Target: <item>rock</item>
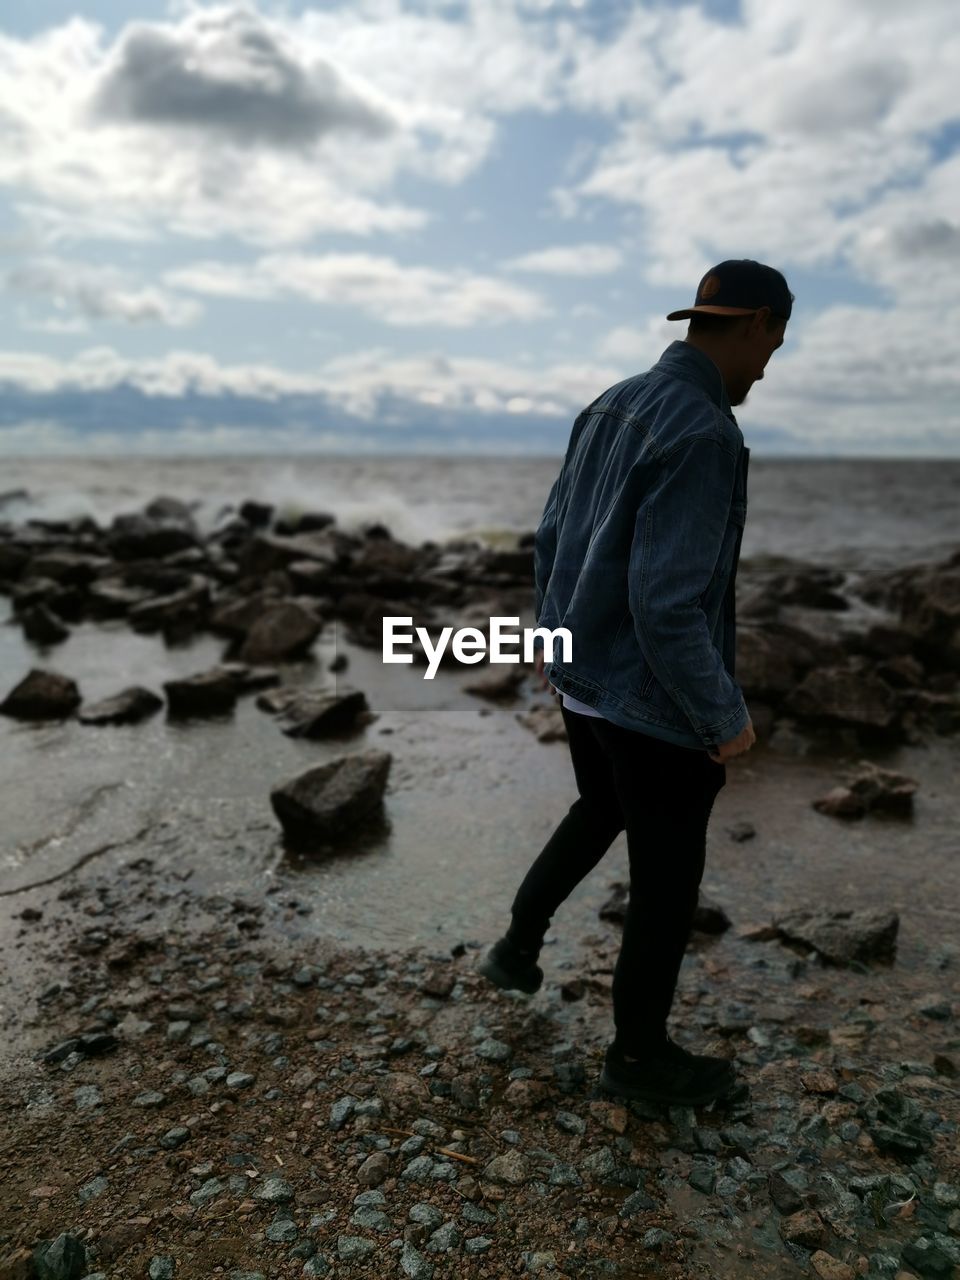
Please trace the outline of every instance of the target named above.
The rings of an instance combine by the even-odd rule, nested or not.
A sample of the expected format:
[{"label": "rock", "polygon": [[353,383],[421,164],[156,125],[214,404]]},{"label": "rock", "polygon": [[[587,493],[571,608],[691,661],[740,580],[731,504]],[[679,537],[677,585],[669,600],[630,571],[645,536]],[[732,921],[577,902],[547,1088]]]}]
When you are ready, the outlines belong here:
[{"label": "rock", "polygon": [[369,708],[365,693],[341,685],[335,690],[313,690],[286,686],[272,690],[257,697],[257,706],[279,714],[281,730],[289,736],[315,738],[336,734],[359,727],[369,719]]},{"label": "rock", "polygon": [[482,1176],[488,1181],[509,1186],[519,1186],[530,1180],[532,1173],[528,1162],[522,1154],[515,1150],[509,1150],[495,1157],[485,1166]]},{"label": "rock", "polygon": [[391,1072],[380,1078],[377,1087],[378,1095],[387,1106],[400,1112],[419,1110],[430,1095],[426,1081],[415,1075],[401,1072]]},{"label": "rock", "polygon": [[567,736],[559,704],[537,704],[527,713],[515,713],[516,720],[535,734],[539,741],[546,743],[566,740]]},{"label": "rock", "polygon": [[214,669],[187,677],[164,682],[163,687],[167,696],[169,716],[182,717],[216,715],[231,711],[237,700],[236,683],[221,669]]},{"label": "rock", "polygon": [[693,914],[692,928],[700,932],[712,935],[720,935],[731,927],[731,922],[725,910],[717,904],[702,899],[698,904]]},{"label": "rock", "polygon": [[337,1236],[337,1252],[340,1259],[345,1262],[359,1262],[374,1252],[377,1247],[375,1242],[364,1237],[342,1235]]},{"label": "rock", "polygon": [[955,1275],[955,1267],[960,1261],[960,1246],[948,1237],[938,1234],[934,1240],[927,1235],[922,1235],[904,1245],[902,1253],[902,1260],[917,1271],[925,1279],[943,1277],[947,1280]]},{"label": "rock", "polygon": [[819,1248],[812,1255],[810,1261],[813,1268],[820,1280],[856,1280],[857,1274],[853,1267]]},{"label": "rock", "polygon": [[117,514],[106,535],[105,542],[110,555],[119,561],[161,559],[178,551],[198,545],[198,539],[191,516],[187,513],[186,517],[168,514],[153,518],[146,514]]},{"label": "rock", "polygon": [[828,962],[839,965],[874,960],[889,962],[894,958],[900,916],[895,912],[862,909],[798,908],[775,918],[774,924],[783,938],[802,943],[814,949]]},{"label": "rock", "polygon": [[894,725],[896,717],[896,701],[893,691],[886,683],[861,664],[851,663],[846,666],[818,666],[809,671],[804,679],[788,696],[785,704],[788,710],[802,719],[816,723],[848,725],[869,730],[888,730]]},{"label": "rock", "polygon": [[34,643],[45,646],[60,643],[69,637],[70,630],[56,612],[41,602],[24,609],[19,613],[19,620],[25,636]]},{"label": "rock", "polygon": [[126,688],[114,695],[94,703],[84,703],[78,713],[78,718],[83,724],[99,725],[111,723],[132,723],[140,721],[163,706],[163,699],[145,687],[133,685]]},{"label": "rock", "polygon": [[[13,1253],[0,1258],[0,1280],[35,1280],[36,1272],[34,1266],[33,1255],[28,1248],[22,1247]],[[0,544],[0,552],[2,552],[2,544]],[[2,556],[0,556],[0,564],[2,564]]]},{"label": "rock", "polygon": [[380,1151],[370,1154],[357,1171],[357,1179],[361,1184],[372,1188],[377,1187],[384,1181],[389,1174],[390,1168],[389,1156],[385,1153]]},{"label": "rock", "polygon": [[81,1203],[85,1203],[100,1196],[108,1189],[109,1185],[108,1179],[101,1175],[92,1179],[83,1185],[78,1190],[78,1197]]},{"label": "rock", "polygon": [[502,1063],[508,1061],[512,1054],[512,1049],[508,1044],[493,1038],[487,1038],[480,1042],[475,1049],[476,1056],[487,1061]]},{"label": "rock", "polygon": [[642,1248],[653,1251],[658,1251],[666,1245],[674,1243],[676,1237],[671,1232],[658,1228],[651,1228],[644,1233],[641,1239]]},{"label": "rock", "polygon": [[58,1236],[52,1241],[42,1241],[34,1248],[33,1261],[35,1280],[79,1280],[87,1274],[86,1251],[81,1241],[74,1236],[65,1233]]},{"label": "rock", "polygon": [[168,1255],[157,1255],[151,1258],[148,1269],[149,1280],[174,1280],[175,1272],[175,1259]]},{"label": "rock", "polygon": [[251,1073],[237,1071],[228,1074],[225,1081],[225,1085],[228,1089],[237,1090],[249,1088],[255,1083],[256,1076]]},{"label": "rock", "polygon": [[920,784],[905,775],[881,768],[866,760],[860,760],[858,764],[858,771],[849,778],[846,786],[832,789],[827,796],[813,802],[814,808],[831,816],[846,817],[859,817],[872,808],[905,814],[912,812],[914,794]]},{"label": "rock", "polygon": [[543,1104],[548,1099],[548,1091],[546,1085],[540,1081],[525,1079],[518,1079],[510,1082],[503,1092],[503,1104],[513,1110],[525,1110],[532,1109]]},{"label": "rock", "polygon": [[802,1210],[782,1219],[779,1224],[779,1231],[783,1240],[809,1250],[821,1249],[825,1235],[825,1226],[818,1214],[811,1210]]},{"label": "rock", "polygon": [[468,693],[492,701],[509,701],[516,697],[520,686],[526,678],[526,672],[520,665],[497,664],[486,673],[462,685],[463,690]]},{"label": "rock", "polygon": [[389,753],[373,750],[342,757],[315,767],[273,788],[270,794],[271,804],[288,838],[294,841],[335,841],[346,835],[361,822],[379,814],[392,758]]},{"label": "rock", "polygon": [[311,610],[291,600],[276,602],[266,609],[252,622],[238,655],[240,660],[246,662],[264,662],[286,660],[305,655],[322,630],[322,620]]},{"label": "rock", "polygon": [[727,832],[731,839],[736,842],[743,842],[755,836],[756,832],[754,825],[748,821],[740,821],[727,828]]},{"label": "rock", "polygon": [[294,1198],[293,1188],[283,1179],[278,1176],[269,1176],[253,1193],[253,1198],[260,1202],[270,1204],[283,1204],[291,1202]]},{"label": "rock", "polygon": [[8,694],[0,705],[0,713],[16,718],[28,720],[61,719],[70,716],[82,700],[76,682],[70,678],[54,672],[33,668]]},{"label": "rock", "polygon": [[403,1245],[400,1260],[400,1265],[404,1275],[411,1280],[431,1280],[434,1273],[433,1267],[409,1241],[405,1241]]}]

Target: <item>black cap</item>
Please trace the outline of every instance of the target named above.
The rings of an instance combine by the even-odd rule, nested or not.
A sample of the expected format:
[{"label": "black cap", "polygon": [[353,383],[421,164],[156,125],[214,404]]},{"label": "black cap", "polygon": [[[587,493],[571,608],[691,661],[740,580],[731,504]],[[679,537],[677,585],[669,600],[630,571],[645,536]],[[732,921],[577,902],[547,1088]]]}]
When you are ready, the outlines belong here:
[{"label": "black cap", "polygon": [[694,314],[743,315],[753,314],[763,306],[768,306],[774,315],[785,320],[790,318],[793,297],[782,274],[774,268],[750,259],[726,260],[710,269],[699,282],[694,306],[672,312],[665,318],[670,321],[688,318]]}]

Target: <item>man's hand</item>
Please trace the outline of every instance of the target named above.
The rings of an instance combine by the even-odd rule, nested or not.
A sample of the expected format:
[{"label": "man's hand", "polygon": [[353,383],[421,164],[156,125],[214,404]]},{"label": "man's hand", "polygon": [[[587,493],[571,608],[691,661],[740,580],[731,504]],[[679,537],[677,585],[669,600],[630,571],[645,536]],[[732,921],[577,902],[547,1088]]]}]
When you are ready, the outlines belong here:
[{"label": "man's hand", "polygon": [[752,720],[748,719],[748,723],[736,737],[708,751],[710,758],[719,764],[724,764],[729,760],[749,750],[756,739],[752,724]]},{"label": "man's hand", "polygon": [[556,696],[557,690],[544,675],[545,660],[544,657],[544,649],[541,647],[536,650],[534,661],[535,672],[540,676],[543,688],[548,688],[552,696]]}]

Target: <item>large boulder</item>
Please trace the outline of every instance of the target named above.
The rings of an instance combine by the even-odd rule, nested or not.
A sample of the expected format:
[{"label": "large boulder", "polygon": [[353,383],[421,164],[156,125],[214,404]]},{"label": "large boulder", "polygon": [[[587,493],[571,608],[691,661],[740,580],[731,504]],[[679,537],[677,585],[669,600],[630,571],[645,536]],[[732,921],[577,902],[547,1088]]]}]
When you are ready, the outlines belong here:
[{"label": "large boulder", "polygon": [[271,805],[289,841],[296,844],[333,843],[349,835],[357,826],[379,814],[392,759],[390,754],[375,749],[345,756],[315,767],[273,788],[270,794]]},{"label": "large boulder", "polygon": [[10,692],[0,705],[0,713],[16,718],[28,720],[58,719],[70,716],[81,702],[81,696],[77,684],[73,679],[54,672],[32,669]]},{"label": "large boulder", "polygon": [[198,536],[194,527],[179,520],[155,519],[143,513],[117,514],[106,536],[106,545],[111,555],[118,560],[129,560],[151,558],[160,558],[198,544]]}]

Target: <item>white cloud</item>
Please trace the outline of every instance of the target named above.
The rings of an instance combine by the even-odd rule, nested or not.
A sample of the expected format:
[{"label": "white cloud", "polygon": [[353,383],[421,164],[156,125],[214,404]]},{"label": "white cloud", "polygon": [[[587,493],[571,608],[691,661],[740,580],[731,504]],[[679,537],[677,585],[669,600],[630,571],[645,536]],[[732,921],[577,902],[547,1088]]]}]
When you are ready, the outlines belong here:
[{"label": "white cloud", "polygon": [[525,272],[575,276],[589,276],[612,273],[622,264],[623,254],[617,246],[589,243],[551,247],[534,251],[509,259],[503,264],[505,268]]},{"label": "white cloud", "polygon": [[245,267],[211,261],[167,272],[165,280],[174,287],[219,297],[276,298],[285,295],[296,295],[318,303],[356,307],[387,324],[404,327],[440,325],[458,328],[534,319],[546,313],[544,302],[536,293],[495,277],[479,275],[463,270],[446,271],[422,266],[405,266],[389,258],[365,254],[289,255],[266,255]]},{"label": "white cloud", "polygon": [[[30,259],[7,273],[4,282],[6,291],[48,298],[60,312],[73,312],[82,319],[116,321],[129,325],[156,324],[173,327],[181,327],[194,323],[204,310],[196,301],[176,297],[156,287],[134,285],[117,268],[76,263],[53,257]],[[63,324],[70,325],[74,322],[68,314],[45,322],[48,332],[65,331]]]}]

